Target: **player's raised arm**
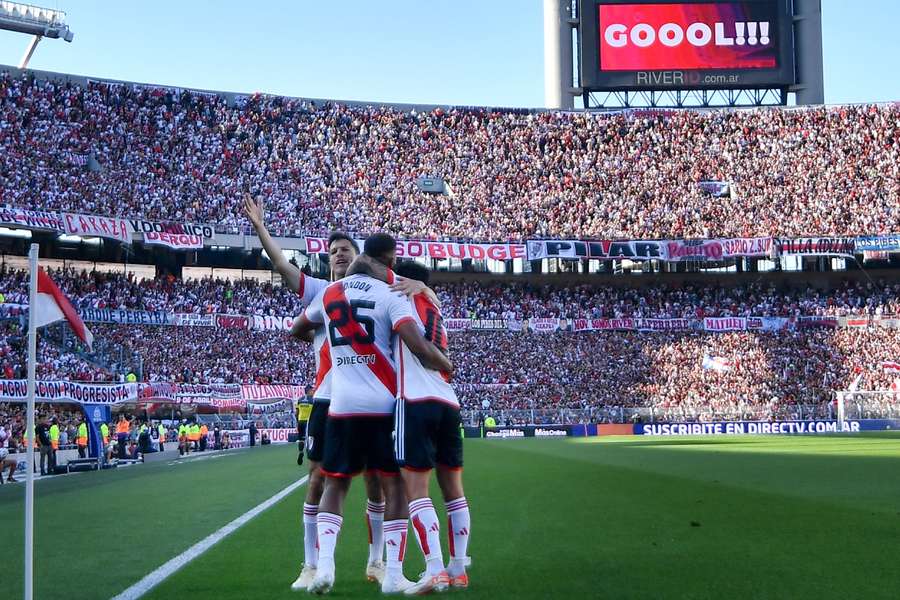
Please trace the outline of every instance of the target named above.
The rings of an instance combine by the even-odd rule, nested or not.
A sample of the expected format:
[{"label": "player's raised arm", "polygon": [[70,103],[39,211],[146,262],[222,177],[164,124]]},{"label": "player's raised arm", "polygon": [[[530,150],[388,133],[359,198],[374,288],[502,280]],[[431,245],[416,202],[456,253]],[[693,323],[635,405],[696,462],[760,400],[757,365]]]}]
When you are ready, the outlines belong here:
[{"label": "player's raised arm", "polygon": [[453,365],[447,357],[433,344],[427,341],[425,337],[421,334],[417,325],[412,321],[405,321],[397,325],[397,330],[398,334],[409,349],[422,363],[426,367],[451,375],[454,369]]},{"label": "player's raised arm", "polygon": [[265,224],[265,212],[263,199],[259,198],[255,201],[248,192],[244,197],[243,209],[246,216],[253,226],[265,251],[276,270],[282,277],[286,285],[295,292],[300,292],[300,277],[301,273],[298,267],[289,262],[283,254],[282,250],[269,233]]}]

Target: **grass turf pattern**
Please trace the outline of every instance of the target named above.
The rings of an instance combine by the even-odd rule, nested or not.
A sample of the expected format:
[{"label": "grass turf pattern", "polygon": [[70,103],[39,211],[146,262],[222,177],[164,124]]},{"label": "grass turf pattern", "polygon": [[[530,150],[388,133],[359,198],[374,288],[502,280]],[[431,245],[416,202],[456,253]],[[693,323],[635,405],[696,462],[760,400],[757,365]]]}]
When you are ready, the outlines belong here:
[{"label": "grass turf pattern", "polygon": [[[687,599],[752,598],[897,598],[900,581],[896,552],[900,537],[900,438],[894,435],[808,436],[467,440],[465,482],[472,515],[470,590],[452,594],[474,598],[664,598]],[[244,451],[220,458],[66,477],[36,485],[37,598],[52,597],[57,589],[79,598],[108,598],[305,473],[294,464],[294,445]],[[147,598],[296,598],[288,587],[299,572],[301,508],[304,486],[154,589]],[[333,596],[341,598],[378,597],[380,592],[362,576],[367,553],[362,481],[356,481],[350,493],[337,552],[337,580]],[[12,599],[21,595],[22,485],[0,487],[0,529],[4,534],[12,586],[3,585]],[[422,568],[422,557],[411,534],[404,572],[413,579]],[[446,523],[442,501],[434,497],[445,537]]]}]

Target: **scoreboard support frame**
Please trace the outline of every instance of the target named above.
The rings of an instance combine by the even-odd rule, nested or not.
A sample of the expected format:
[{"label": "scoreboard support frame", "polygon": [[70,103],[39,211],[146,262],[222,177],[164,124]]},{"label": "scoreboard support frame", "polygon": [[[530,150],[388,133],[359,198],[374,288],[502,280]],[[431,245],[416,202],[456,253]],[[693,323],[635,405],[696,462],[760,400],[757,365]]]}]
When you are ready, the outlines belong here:
[{"label": "scoreboard support frame", "polygon": [[[581,0],[544,0],[544,26],[545,104],[546,108],[570,110],[574,108],[574,98],[580,96],[585,109],[610,110],[628,108],[703,108],[784,106],[789,103],[789,94],[793,94],[796,105],[824,104],[824,87],[822,41],[821,0],[790,0],[790,29],[793,34],[793,83],[786,85],[784,78],[775,85],[760,85],[741,87],[712,85],[699,88],[658,87],[634,89],[586,87],[582,80],[584,44],[589,42],[584,39],[582,29],[584,15],[580,14],[583,4]],[[637,3],[655,0],[632,0]],[[587,37],[589,41],[596,33],[592,32]]]}]

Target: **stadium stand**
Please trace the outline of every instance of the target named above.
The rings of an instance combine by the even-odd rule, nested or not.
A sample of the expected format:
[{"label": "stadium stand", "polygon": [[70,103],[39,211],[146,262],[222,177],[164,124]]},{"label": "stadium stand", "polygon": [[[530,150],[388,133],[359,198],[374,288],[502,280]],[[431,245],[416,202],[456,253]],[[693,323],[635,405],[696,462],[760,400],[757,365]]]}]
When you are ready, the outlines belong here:
[{"label": "stadium stand", "polygon": [[[242,192],[253,189],[267,197],[273,234],[326,234],[332,229],[362,232],[384,229],[402,237],[520,240],[530,236],[654,239],[675,237],[845,235],[894,233],[900,220],[900,142],[896,135],[900,106],[892,104],[785,110],[631,112],[596,114],[437,108],[418,112],[383,106],[356,106],[259,95],[230,97],[167,88],[98,82],[73,83],[2,73],[0,81],[0,202],[8,206],[216,224],[221,231],[235,233],[248,228],[239,211]],[[440,176],[450,187],[450,194],[423,194],[415,184],[420,176]],[[728,182],[728,193],[712,196],[702,181]]]},{"label": "stadium stand", "polygon": [[[700,331],[560,331],[548,334],[508,331],[460,331],[451,335],[451,352],[457,366],[455,384],[470,418],[477,419],[481,410],[502,413],[508,421],[567,422],[626,421],[639,415],[670,420],[822,416],[831,409],[832,391],[846,385],[861,372],[863,390],[895,390],[896,374],[882,370],[882,363],[900,358],[900,338],[894,329],[878,327],[833,328],[830,319],[855,315],[865,320],[900,315],[900,284],[845,282],[833,289],[781,288],[771,284],[673,286],[661,284],[643,288],[626,288],[462,282],[435,284],[446,318],[511,321],[535,318],[628,318],[781,317],[790,325],[776,331],[711,333]],[[143,380],[183,383],[310,383],[313,372],[311,355],[283,332],[235,328],[91,323],[96,338],[143,358]],[[295,296],[284,288],[248,281],[155,279],[141,280],[118,274],[57,271],[52,274],[79,308],[119,308],[136,311],[293,315],[301,310]],[[60,351],[59,341],[51,338],[41,342],[39,377],[85,381],[122,381],[125,372],[99,368],[91,355]],[[3,322],[0,359],[5,379],[21,378],[24,350],[18,316]],[[0,280],[6,299],[21,299],[26,281],[23,272],[5,272]],[[703,368],[703,357],[720,357],[731,365],[725,370]],[[811,327],[798,320],[804,317],[827,318]]]}]

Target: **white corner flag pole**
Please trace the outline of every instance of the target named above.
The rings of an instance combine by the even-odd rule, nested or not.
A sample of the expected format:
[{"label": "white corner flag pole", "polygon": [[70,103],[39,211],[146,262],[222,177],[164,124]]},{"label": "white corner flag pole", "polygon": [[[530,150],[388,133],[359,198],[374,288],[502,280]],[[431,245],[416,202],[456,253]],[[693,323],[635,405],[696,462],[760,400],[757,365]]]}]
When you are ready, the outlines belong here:
[{"label": "white corner flag pole", "polygon": [[34,446],[36,441],[35,417],[36,324],[35,313],[38,272],[38,244],[31,244],[29,255],[30,283],[29,290],[28,349],[27,364],[27,424],[28,440],[26,452],[26,470],[25,533],[25,563],[24,600],[33,600],[33,554],[34,482]]}]

